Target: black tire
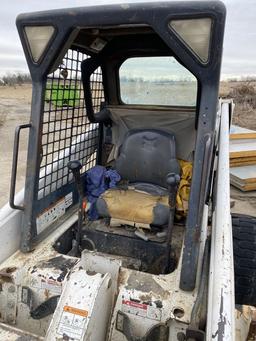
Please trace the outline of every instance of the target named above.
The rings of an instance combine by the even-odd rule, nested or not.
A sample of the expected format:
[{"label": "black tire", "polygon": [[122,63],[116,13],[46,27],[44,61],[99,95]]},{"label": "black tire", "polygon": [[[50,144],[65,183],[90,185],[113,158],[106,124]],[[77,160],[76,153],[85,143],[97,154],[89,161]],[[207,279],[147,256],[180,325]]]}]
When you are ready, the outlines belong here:
[{"label": "black tire", "polygon": [[241,305],[249,305],[256,306],[256,217],[248,216],[246,215],[232,214],[233,243],[234,257],[235,286],[235,303]]}]

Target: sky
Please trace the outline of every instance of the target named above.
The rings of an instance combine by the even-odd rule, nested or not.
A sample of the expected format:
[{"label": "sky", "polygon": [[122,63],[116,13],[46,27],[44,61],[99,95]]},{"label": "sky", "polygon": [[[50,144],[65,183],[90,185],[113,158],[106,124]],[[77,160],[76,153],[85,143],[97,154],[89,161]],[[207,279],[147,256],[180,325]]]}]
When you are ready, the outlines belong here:
[{"label": "sky", "polygon": [[[248,76],[256,76],[256,0],[224,0],[227,10],[227,16],[223,58],[222,71],[222,79],[228,78]],[[143,2],[139,0],[60,0],[11,0],[5,1],[1,4],[0,19],[0,77],[9,72],[28,72],[25,59],[15,24],[16,16],[20,13],[61,8],[95,5],[115,3]]]}]

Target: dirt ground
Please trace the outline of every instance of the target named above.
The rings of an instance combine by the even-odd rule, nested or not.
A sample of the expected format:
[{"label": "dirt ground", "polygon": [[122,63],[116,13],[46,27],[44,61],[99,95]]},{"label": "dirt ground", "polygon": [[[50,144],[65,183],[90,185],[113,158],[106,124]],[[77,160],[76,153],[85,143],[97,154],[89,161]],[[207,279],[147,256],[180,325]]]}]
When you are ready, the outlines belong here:
[{"label": "dirt ground", "polygon": [[[26,85],[22,86],[13,87],[1,86],[0,89],[0,160],[1,168],[0,191],[0,208],[8,201],[9,195],[12,160],[12,156],[14,136],[14,132],[17,125],[23,124],[29,122],[30,113],[31,91],[31,85]],[[22,131],[21,135],[20,144],[18,169],[16,191],[17,192],[24,187],[26,163],[27,135],[27,131]]]},{"label": "dirt ground", "polygon": [[[0,86],[0,159],[1,169],[0,192],[0,208],[8,201],[9,195],[10,179],[11,173],[13,144],[15,127],[20,124],[28,123],[30,115],[31,95],[31,85],[23,85],[14,87]],[[254,102],[248,94],[240,93],[236,91],[241,86],[240,82],[222,82],[220,92],[221,96],[226,97],[233,95],[236,105],[233,119],[233,123],[237,124],[244,127],[256,130],[256,106]],[[248,214],[256,216],[256,191],[244,193],[237,189],[231,186],[231,198],[233,203],[232,212]],[[17,177],[16,193],[24,187],[26,164],[27,132],[22,130],[20,142],[19,159]],[[250,87],[252,85],[255,89],[255,102],[256,100],[256,82],[248,84],[243,82],[242,86],[245,85]]]}]

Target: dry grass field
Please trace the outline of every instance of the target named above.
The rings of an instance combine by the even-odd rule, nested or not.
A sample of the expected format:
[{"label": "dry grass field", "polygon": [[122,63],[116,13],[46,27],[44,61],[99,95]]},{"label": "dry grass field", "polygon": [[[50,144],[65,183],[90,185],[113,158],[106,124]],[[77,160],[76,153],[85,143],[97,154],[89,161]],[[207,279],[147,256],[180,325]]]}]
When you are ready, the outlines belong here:
[{"label": "dry grass field", "polygon": [[[1,169],[0,192],[0,208],[8,201],[12,160],[12,155],[14,132],[17,125],[29,122],[31,98],[31,85],[24,85],[20,86],[0,86],[0,159]],[[220,90],[221,97],[228,98],[233,98],[235,103],[235,111],[233,119],[233,123],[248,128],[256,130],[256,82],[222,82]],[[237,212],[251,214],[256,216],[256,192],[251,192],[244,194],[238,190],[231,188],[231,195],[235,202],[234,210]],[[20,145],[16,192],[20,190],[24,185],[26,164],[27,132],[22,132]]]},{"label": "dry grass field", "polygon": [[247,128],[256,130],[256,81],[252,82],[253,81],[245,82],[222,82],[220,89],[220,96],[224,98],[233,98],[235,105],[235,110],[233,118],[233,124],[235,124]]}]

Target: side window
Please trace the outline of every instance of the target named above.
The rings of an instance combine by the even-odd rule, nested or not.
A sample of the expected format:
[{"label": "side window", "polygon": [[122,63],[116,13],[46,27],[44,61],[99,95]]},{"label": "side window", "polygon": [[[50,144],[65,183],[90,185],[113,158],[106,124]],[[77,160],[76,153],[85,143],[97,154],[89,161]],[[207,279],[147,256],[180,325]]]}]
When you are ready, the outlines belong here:
[{"label": "side window", "polygon": [[127,59],[121,66],[119,71],[120,83],[120,94],[122,102],[126,104],[143,105],[154,105],[177,106],[187,106],[192,107],[196,105],[197,93],[197,81],[194,75],[192,74],[173,57],[138,57]]},{"label": "side window", "polygon": [[[90,57],[79,51],[70,49],[65,56],[60,66],[51,74],[47,76],[46,92],[43,113],[41,151],[41,157],[40,172],[38,188],[38,199],[41,199],[62,188],[73,181],[73,177],[72,173],[68,171],[67,164],[70,159],[78,159],[83,166],[82,173],[96,164],[99,128],[97,124],[90,123],[86,114],[83,86],[81,79],[81,65],[82,61]],[[102,83],[101,69],[99,68],[93,74],[91,78],[91,83],[93,107],[97,110],[104,99]]]}]

